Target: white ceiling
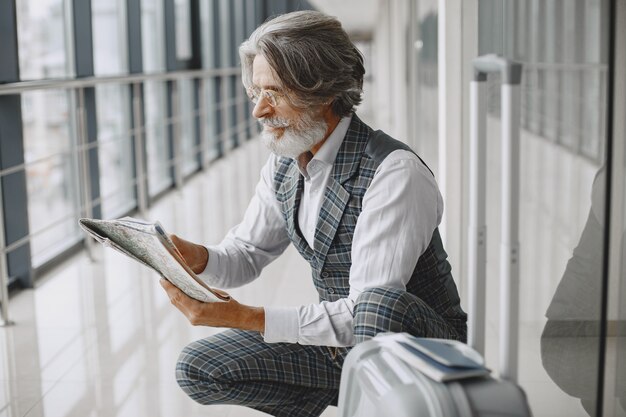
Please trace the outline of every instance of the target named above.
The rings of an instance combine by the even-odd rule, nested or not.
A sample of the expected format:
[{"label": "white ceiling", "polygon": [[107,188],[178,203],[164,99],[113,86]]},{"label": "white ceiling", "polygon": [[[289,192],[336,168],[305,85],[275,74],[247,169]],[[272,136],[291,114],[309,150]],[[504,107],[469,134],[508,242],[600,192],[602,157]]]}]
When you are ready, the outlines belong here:
[{"label": "white ceiling", "polygon": [[367,38],[371,36],[375,23],[379,5],[378,0],[308,0],[310,4],[318,10],[330,15],[337,17],[348,34],[359,38],[363,37]]}]

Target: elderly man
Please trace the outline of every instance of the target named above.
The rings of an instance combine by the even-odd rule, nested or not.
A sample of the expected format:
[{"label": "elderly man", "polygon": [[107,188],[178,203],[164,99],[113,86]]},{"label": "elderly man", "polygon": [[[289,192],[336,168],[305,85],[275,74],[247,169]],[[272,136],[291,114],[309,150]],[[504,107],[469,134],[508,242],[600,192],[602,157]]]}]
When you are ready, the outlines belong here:
[{"label": "elderly man", "polygon": [[367,126],[352,112],[361,100],[364,70],[362,57],[336,19],[318,12],[306,11],[281,15],[261,25],[240,48],[243,83],[254,105],[253,114],[263,126],[261,138],[273,153],[264,167],[254,196],[240,224],[231,230],[219,245],[206,247],[173,237],[187,262],[209,285],[224,288],[244,285],[257,277],[263,269],[292,243],[310,264],[313,281],[319,295],[320,303],[291,308],[246,306],[235,301],[204,304],[189,298],[165,280],[161,281],[173,304],[187,316],[191,324],[233,328],[191,344],[181,353],[175,372],[182,390],[201,404],[234,404],[247,406],[278,416],[317,416],[337,398],[343,360],[352,346],[381,332],[408,332],[417,336],[466,340],[466,321],[437,228],[442,216],[442,199],[432,174],[423,161],[405,145]]}]

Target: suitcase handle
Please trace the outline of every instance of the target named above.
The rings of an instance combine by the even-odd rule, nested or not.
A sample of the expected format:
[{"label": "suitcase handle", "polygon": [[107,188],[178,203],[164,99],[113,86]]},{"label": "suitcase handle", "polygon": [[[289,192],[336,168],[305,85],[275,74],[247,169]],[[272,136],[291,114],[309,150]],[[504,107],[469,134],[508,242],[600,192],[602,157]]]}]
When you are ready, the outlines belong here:
[{"label": "suitcase handle", "polygon": [[501,73],[501,97],[502,171],[500,281],[500,377],[516,382],[518,369],[519,296],[519,144],[521,64],[490,53],[473,60],[474,78],[470,83],[470,195],[468,243],[469,319],[468,334],[469,344],[483,355],[485,350],[486,268],[487,227],[486,222],[486,139],[487,101],[486,80],[489,73]]}]

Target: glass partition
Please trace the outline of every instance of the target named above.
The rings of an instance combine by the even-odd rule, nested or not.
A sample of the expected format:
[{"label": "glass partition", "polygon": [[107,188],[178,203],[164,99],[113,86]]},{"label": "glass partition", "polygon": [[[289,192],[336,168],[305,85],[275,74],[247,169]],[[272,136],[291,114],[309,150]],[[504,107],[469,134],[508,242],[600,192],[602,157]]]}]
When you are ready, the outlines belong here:
[{"label": "glass partition", "polygon": [[156,0],[141,0],[141,21],[143,70],[147,73],[156,72],[161,72],[165,70],[165,51],[164,28],[163,2]]},{"label": "glass partition", "polygon": [[[604,403],[606,414],[612,417],[623,416],[626,412],[626,173],[621,178],[613,180],[622,184],[622,209],[621,230],[611,229],[619,234],[617,255],[621,260],[617,278],[612,276],[609,289],[608,334],[607,345],[607,366],[605,370],[609,382],[606,387],[608,394],[604,397],[609,399]],[[626,172],[626,148],[622,160],[623,165],[622,172]],[[623,116],[626,121],[626,108],[621,108]],[[624,137],[616,136],[614,140],[624,140]]]},{"label": "glass partition", "polygon": [[22,80],[44,79],[51,78],[67,78],[73,76],[72,61],[70,22],[71,11],[69,6],[70,2],[65,0],[51,0],[43,2],[39,0],[24,0],[16,2],[20,76]]},{"label": "glass partition", "polygon": [[121,0],[91,0],[92,9],[93,48],[94,74],[98,76],[126,74],[128,68],[127,61],[127,46],[125,1]]},{"label": "glass partition", "polygon": [[97,119],[99,148],[98,152],[100,173],[100,189],[103,218],[114,218],[126,214],[137,205],[135,194],[133,150],[130,129],[130,106],[129,87],[125,85],[104,84],[96,87]]},{"label": "glass partition", "polygon": [[[99,148],[98,153],[100,172],[100,189],[103,218],[118,217],[126,213],[136,206],[134,187],[133,156],[130,127],[130,87],[126,85],[103,84],[96,87],[96,112]],[[99,0],[91,0],[92,7],[94,72],[95,76],[120,75],[127,73],[126,1],[120,0],[113,1]]]},{"label": "glass partition", "polygon": [[[479,0],[479,54],[496,53],[523,63],[520,150],[521,169],[520,214],[520,327],[519,382],[525,391],[534,414],[566,417],[595,416],[598,393],[600,334],[605,222],[602,209],[606,195],[605,172],[607,61],[608,37],[606,15],[608,0],[581,1],[533,0],[525,2],[508,2],[500,0]],[[487,126],[487,243],[487,362],[497,364],[497,338],[499,298],[500,218],[500,122],[500,79],[489,76],[489,116]]]},{"label": "glass partition", "polygon": [[418,1],[414,17],[417,21],[417,39],[413,45],[409,45],[417,55],[416,91],[415,95],[416,101],[415,122],[417,127],[415,143],[411,144],[413,148],[428,164],[432,171],[438,175],[438,145],[439,141],[438,116],[439,89],[438,72],[438,2],[434,0]]},{"label": "glass partition", "polygon": [[172,152],[168,138],[168,122],[166,116],[166,87],[164,83],[155,81],[156,82],[146,82],[144,93],[146,144],[147,155],[149,194],[153,196],[163,191],[172,185],[173,181],[171,159]]},{"label": "glass partition", "polygon": [[196,121],[199,119],[194,107],[195,98],[194,91],[196,83],[192,80],[188,79],[183,79],[178,82],[179,90],[179,108],[180,110],[179,127],[182,155],[182,172],[184,177],[199,169],[199,160],[198,156],[200,149],[197,139],[196,130]]},{"label": "glass partition", "polygon": [[176,56],[178,60],[184,60],[192,58],[191,31],[191,6],[189,0],[175,0],[175,22]]},{"label": "glass partition", "polygon": [[32,236],[31,245],[33,264],[36,267],[47,261],[82,238],[76,220],[80,215],[78,179],[77,151],[72,116],[73,98],[70,92],[63,90],[32,91],[22,94],[23,133],[27,183],[29,228]]}]

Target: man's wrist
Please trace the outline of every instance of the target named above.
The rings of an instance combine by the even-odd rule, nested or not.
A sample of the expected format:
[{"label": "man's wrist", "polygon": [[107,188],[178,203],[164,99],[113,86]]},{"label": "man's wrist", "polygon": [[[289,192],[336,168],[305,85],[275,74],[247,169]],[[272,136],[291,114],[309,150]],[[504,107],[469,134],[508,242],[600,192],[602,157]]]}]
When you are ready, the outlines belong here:
[{"label": "man's wrist", "polygon": [[196,274],[203,272],[206,268],[208,264],[209,258],[209,254],[208,250],[205,246],[201,245],[196,245],[197,257],[200,261],[194,265],[193,270]]},{"label": "man's wrist", "polygon": [[243,330],[247,330],[256,331],[263,333],[265,329],[265,313],[263,307],[256,307],[241,305],[240,323],[237,327]]}]

